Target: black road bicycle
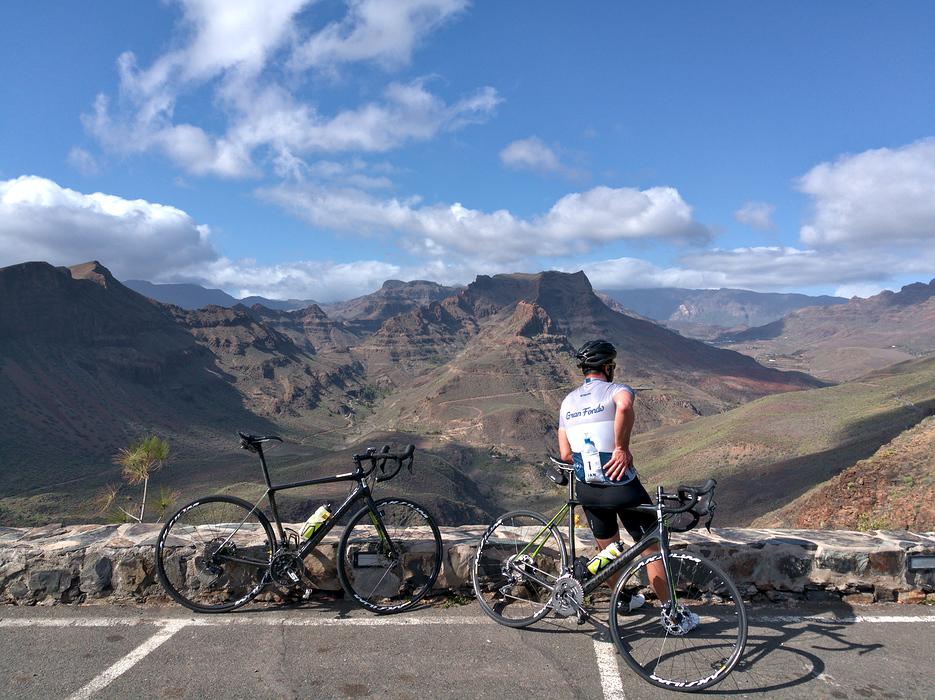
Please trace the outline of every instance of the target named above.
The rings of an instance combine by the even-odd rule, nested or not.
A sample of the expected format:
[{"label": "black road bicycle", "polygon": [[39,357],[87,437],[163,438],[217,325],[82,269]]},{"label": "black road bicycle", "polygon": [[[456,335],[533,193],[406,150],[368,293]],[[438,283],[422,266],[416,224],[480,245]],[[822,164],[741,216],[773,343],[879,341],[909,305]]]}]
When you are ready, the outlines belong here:
[{"label": "black road bicycle", "polygon": [[[740,660],[747,638],[747,618],[741,594],[726,573],[716,565],[693,553],[670,550],[668,532],[692,529],[704,516],[713,517],[715,480],[711,479],[701,488],[681,486],[672,495],[658,488],[656,504],[633,507],[635,511],[655,513],[657,524],[644,537],[592,576],[586,565],[587,559],[575,555],[575,481],[572,465],[555,460],[547,475],[559,485],[568,485],[568,501],[551,520],[532,510],[517,510],[504,514],[486,530],[478,545],[472,572],[474,591],[483,610],[498,623],[521,628],[540,620],[551,611],[563,616],[576,615],[580,624],[590,617],[584,607],[585,597],[622,570],[610,600],[610,631],[617,649],[631,669],[651,684],[678,691],[696,691],[723,681]],[[567,514],[569,548],[558,526]],[[640,556],[655,545],[657,550]]]},{"label": "black road bicycle", "polygon": [[[405,464],[411,473],[414,449],[411,444],[400,454],[391,454],[386,446],[380,452],[371,447],[364,455],[354,455],[354,472],[273,486],[263,451],[263,443],[282,439],[275,435],[259,436],[240,433],[241,447],[259,455],[267,491],[256,504],[229,495],[216,495],[194,500],[170,517],[160,532],[154,553],[158,579],[171,598],[193,611],[212,613],[229,611],[248,603],[271,582],[286,589],[307,588],[304,559],[361,499],[365,505],[350,518],[338,545],[336,567],[339,580],[346,593],[367,609],[380,613],[394,613],[411,607],[430,591],[439,573],[442,557],[442,541],[438,526],[430,514],[415,502],[393,497],[373,500],[372,488],[375,483],[392,479]],[[346,498],[307,540],[282,525],[274,496],[279,491],[342,481],[357,482]],[[265,497],[268,501],[276,529],[259,507]]]}]

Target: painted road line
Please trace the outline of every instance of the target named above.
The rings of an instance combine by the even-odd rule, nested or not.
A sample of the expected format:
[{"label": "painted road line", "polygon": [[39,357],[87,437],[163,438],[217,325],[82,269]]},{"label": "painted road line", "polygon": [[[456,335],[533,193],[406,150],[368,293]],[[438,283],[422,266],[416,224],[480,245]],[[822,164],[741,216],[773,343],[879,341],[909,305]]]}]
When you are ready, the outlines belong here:
[{"label": "painted road line", "polygon": [[850,617],[822,616],[758,616],[749,618],[749,622],[764,623],[820,623],[842,625],[848,625],[865,623],[876,624],[894,623],[898,624],[913,623],[935,623],[935,615],[927,616],[854,616]]},{"label": "painted road line", "polygon": [[235,616],[220,618],[143,618],[130,620],[122,618],[55,619],[0,619],[0,628],[33,627],[37,626],[52,627],[89,627],[163,625],[178,624],[184,626],[217,626],[254,625],[316,627],[378,627],[387,626],[482,625],[495,623],[487,617],[466,618],[462,617],[425,618],[401,617],[353,618],[329,619],[299,619],[292,617],[272,616],[260,618],[254,617]]},{"label": "painted road line", "polygon": [[595,654],[600,677],[604,700],[626,700],[621,676],[619,670],[615,646],[611,643],[594,639]]},{"label": "painted road line", "polygon": [[[354,627],[461,625],[496,625],[487,617],[459,617],[453,616],[426,618],[387,616],[368,618],[304,618],[293,616],[272,615],[260,617],[235,615],[229,617],[157,618],[125,618],[113,617],[60,619],[0,618],[0,628],[36,627],[92,627],[162,625],[222,626],[239,625],[278,625],[308,627]],[[818,623],[844,625],[867,623],[872,624],[911,624],[924,623],[935,624],[935,615],[915,616],[855,616],[851,617],[778,615],[758,616],[749,617],[750,624],[787,623]]]},{"label": "painted road line", "polygon": [[67,698],[67,700],[85,700],[104,688],[168,640],[177,632],[189,624],[184,620],[172,620],[163,626],[157,633],[96,677],[82,688]]}]

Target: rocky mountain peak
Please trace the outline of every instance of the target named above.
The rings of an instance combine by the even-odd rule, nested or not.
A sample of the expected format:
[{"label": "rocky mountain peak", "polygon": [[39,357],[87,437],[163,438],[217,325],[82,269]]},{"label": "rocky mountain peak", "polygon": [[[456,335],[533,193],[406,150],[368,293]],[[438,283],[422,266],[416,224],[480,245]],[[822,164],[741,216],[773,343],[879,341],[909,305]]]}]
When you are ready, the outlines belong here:
[{"label": "rocky mountain peak", "polygon": [[927,284],[919,282],[903,286],[899,292],[894,292],[886,290],[875,296],[867,300],[870,301],[876,301],[891,306],[905,306],[922,303],[935,296],[935,280]]},{"label": "rocky mountain peak", "polygon": [[0,308],[0,330],[5,337],[26,337],[84,342],[123,334],[126,328],[146,331],[170,325],[165,311],[156,303],[129,289],[116,280],[107,269],[95,261],[71,267],[55,267],[45,262],[30,262],[0,269],[0,294],[4,302]]},{"label": "rocky mountain peak", "polygon": [[531,337],[550,334],[553,323],[547,312],[537,304],[520,301],[517,305],[511,322],[519,327],[515,332],[517,336]]}]

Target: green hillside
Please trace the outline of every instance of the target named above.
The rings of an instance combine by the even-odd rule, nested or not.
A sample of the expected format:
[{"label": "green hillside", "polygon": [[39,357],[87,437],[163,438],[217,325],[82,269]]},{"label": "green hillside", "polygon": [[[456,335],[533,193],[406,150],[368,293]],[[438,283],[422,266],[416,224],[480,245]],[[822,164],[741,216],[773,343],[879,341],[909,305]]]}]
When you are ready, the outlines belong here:
[{"label": "green hillside", "polygon": [[900,364],[838,386],[766,397],[715,416],[700,418],[689,423],[657,429],[634,437],[633,449],[638,469],[648,488],[679,483],[700,483],[709,476],[718,479],[718,523],[744,526],[791,501],[871,455],[935,409],[935,357]]}]

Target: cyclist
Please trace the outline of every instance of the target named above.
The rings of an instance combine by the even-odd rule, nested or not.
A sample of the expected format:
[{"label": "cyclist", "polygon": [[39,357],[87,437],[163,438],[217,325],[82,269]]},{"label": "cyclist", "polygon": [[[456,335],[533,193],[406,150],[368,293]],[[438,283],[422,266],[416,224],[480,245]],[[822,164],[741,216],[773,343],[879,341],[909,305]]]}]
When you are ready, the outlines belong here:
[{"label": "cyclist", "polygon": [[[568,394],[561,404],[558,434],[559,447],[562,459],[575,464],[576,492],[600,550],[620,540],[618,516],[633,539],[637,541],[656,524],[652,514],[627,511],[627,507],[653,503],[636,473],[629,448],[634,419],[634,392],[628,385],[613,382],[617,351],[610,342],[600,339],[587,342],[575,353],[576,362],[584,377],[583,384]],[[650,566],[653,588],[662,602],[669,599],[662,564]],[[586,469],[586,462],[592,462],[584,454],[587,450],[586,440],[591,442],[599,454],[600,464],[596,468]],[[645,601],[641,594],[628,598],[629,611],[642,606]],[[697,624],[697,616],[693,616],[689,629]],[[612,587],[618,575],[607,581]]]}]

